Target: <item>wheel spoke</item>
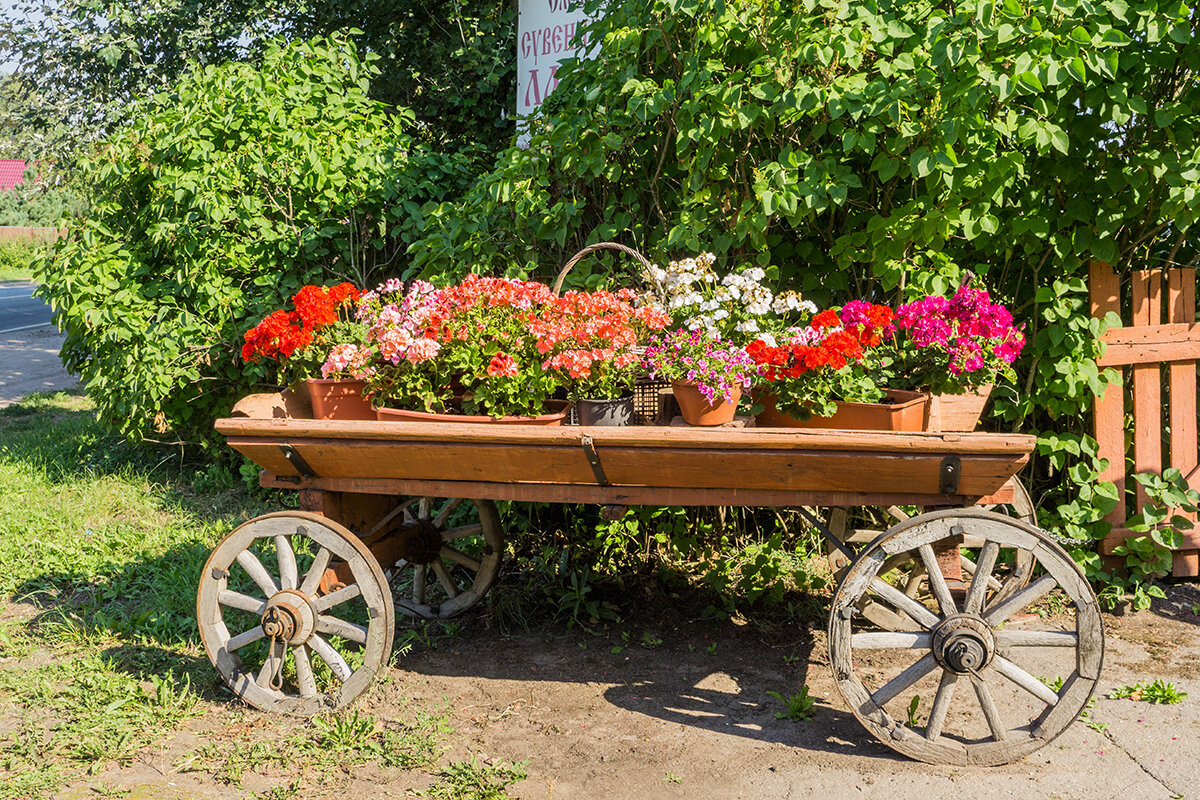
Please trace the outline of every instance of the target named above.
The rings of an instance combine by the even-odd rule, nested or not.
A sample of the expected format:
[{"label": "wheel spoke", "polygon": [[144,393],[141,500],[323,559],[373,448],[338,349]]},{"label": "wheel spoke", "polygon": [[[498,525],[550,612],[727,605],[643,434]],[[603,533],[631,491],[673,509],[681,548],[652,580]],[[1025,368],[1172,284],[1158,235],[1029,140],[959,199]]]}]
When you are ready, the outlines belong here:
[{"label": "wheel spoke", "polygon": [[918,549],[919,554],[927,575],[930,587],[937,601],[943,617],[957,613],[958,609],[952,597],[936,556],[930,544],[922,544]]},{"label": "wheel spoke", "polygon": [[342,588],[331,593],[315,598],[312,602],[313,608],[319,613],[323,612],[329,609],[360,596],[361,590],[357,583]]},{"label": "wheel spoke", "polygon": [[[977,564],[965,555],[961,555],[961,560],[965,572],[971,576],[975,575]],[[993,576],[989,576],[988,581],[988,588],[992,590],[1000,590],[1002,583]]]},{"label": "wheel spoke", "polygon": [[455,549],[448,546],[443,546],[439,552],[442,558],[451,560],[468,569],[474,572],[478,572],[481,568],[480,562]]},{"label": "wheel spoke", "polygon": [[256,679],[256,683],[261,687],[271,689],[272,682],[282,668],[282,662],[286,652],[286,643],[281,640],[272,640],[268,655],[263,664]]},{"label": "wheel spoke", "polygon": [[367,628],[332,616],[319,615],[315,624],[315,630],[320,633],[335,635],[347,640],[361,644],[365,644],[367,640]]},{"label": "wheel spoke", "polygon": [[979,615],[982,608],[992,573],[1000,549],[998,542],[987,540],[981,551],[979,560],[975,567],[974,574],[964,604],[964,613]]},{"label": "wheel spoke", "polygon": [[313,634],[307,643],[313,652],[327,665],[338,680],[343,683],[349,679],[353,672],[343,657],[324,639],[319,635]]},{"label": "wheel spoke", "polygon": [[330,562],[332,554],[328,548],[320,547],[304,579],[299,591],[307,597],[315,595],[321,580]]},{"label": "wheel spoke", "polygon": [[1006,739],[1007,735],[996,706],[985,681],[978,677],[972,676],[971,680],[977,697],[993,737],[994,741],[1002,741]]},{"label": "wheel spoke", "polygon": [[431,510],[432,510],[433,499],[429,497],[423,497],[419,499],[418,508],[418,518],[426,520],[430,519]]},{"label": "wheel spoke", "polygon": [[998,648],[1019,647],[1068,647],[1073,648],[1078,646],[1079,638],[1076,632],[1070,631],[1035,631],[1007,630],[1001,629],[994,632],[995,641]]},{"label": "wheel spoke", "polygon": [[279,591],[279,587],[256,556],[248,550],[244,550],[237,555],[236,560],[264,594],[269,598]]},{"label": "wheel spoke", "polygon": [[873,578],[870,584],[871,589],[895,608],[902,611],[919,624],[927,628],[931,628],[938,623],[939,619],[936,615],[920,603],[878,578]]},{"label": "wheel spoke", "polygon": [[448,519],[455,509],[463,502],[463,498],[452,498],[445,504],[434,519],[433,522],[434,527],[439,529],[443,527]]},{"label": "wheel spoke", "polygon": [[226,651],[233,652],[253,642],[257,641],[265,636],[265,632],[261,624],[230,638],[225,646]]},{"label": "wheel spoke", "polygon": [[990,625],[995,628],[1013,614],[1040,600],[1058,585],[1056,579],[1051,575],[1045,575],[1008,599],[987,609],[983,619]]},{"label": "wheel spoke", "polygon": [[443,541],[451,541],[468,536],[479,534],[483,532],[483,525],[478,523],[461,526],[440,532]]},{"label": "wheel spoke", "polygon": [[853,650],[914,649],[927,649],[931,646],[932,636],[929,632],[890,632],[886,633],[872,632],[851,634],[851,645]]},{"label": "wheel spoke", "polygon": [[308,648],[303,644],[294,648],[292,652],[295,660],[297,679],[301,697],[312,697],[316,695],[317,689]]},{"label": "wheel spoke", "polygon": [[937,663],[932,653],[927,654],[884,685],[871,696],[872,701],[881,708],[887,703],[938,667]]},{"label": "wheel spoke", "polygon": [[232,590],[221,590],[218,596],[218,602],[222,605],[242,610],[260,616],[265,612],[266,600],[249,596]]},{"label": "wheel spoke", "polygon": [[1060,697],[1049,687],[1017,665],[1000,655],[994,655],[992,665],[995,670],[1021,688],[1051,706],[1056,705]]},{"label": "wheel spoke", "polygon": [[408,503],[404,503],[395,508],[380,520],[367,532],[368,537],[376,533],[389,523],[399,515],[404,514],[406,519],[408,519],[407,509]]},{"label": "wheel spoke", "polygon": [[296,589],[299,583],[296,559],[295,553],[287,536],[281,534],[274,537],[280,574],[280,589]]},{"label": "wheel spoke", "polygon": [[439,582],[450,598],[456,597],[459,592],[445,566],[441,559],[437,558],[430,564]]},{"label": "wheel spoke", "polygon": [[413,599],[419,605],[423,605],[425,594],[427,569],[425,564],[417,564],[414,569],[413,584]]},{"label": "wheel spoke", "polygon": [[924,736],[930,741],[935,741],[941,736],[941,732],[958,679],[956,674],[948,670],[943,673],[930,713]]}]

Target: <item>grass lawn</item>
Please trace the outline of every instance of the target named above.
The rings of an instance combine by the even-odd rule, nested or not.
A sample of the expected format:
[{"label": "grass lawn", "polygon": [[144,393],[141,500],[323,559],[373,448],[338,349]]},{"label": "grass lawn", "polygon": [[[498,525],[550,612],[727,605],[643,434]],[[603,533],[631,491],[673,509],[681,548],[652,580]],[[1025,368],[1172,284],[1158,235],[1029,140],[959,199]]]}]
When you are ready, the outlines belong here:
[{"label": "grass lawn", "polygon": [[31,272],[25,270],[11,269],[0,267],[0,284],[12,282],[32,282],[33,276]]},{"label": "grass lawn", "polygon": [[[110,776],[137,781],[138,770],[161,773],[163,783],[187,773],[200,773],[207,783],[228,791],[212,796],[279,798],[335,795],[348,765],[369,765],[406,789],[409,776],[432,797],[507,797],[503,788],[524,775],[514,765],[485,765],[443,758],[451,731],[439,711],[413,707],[385,723],[359,710],[314,720],[294,720],[248,711],[220,684],[201,647],[194,620],[195,593],[200,569],[216,541],[240,522],[278,507],[281,498],[255,498],[227,468],[180,465],[178,454],[155,454],[108,435],[95,421],[90,401],[70,393],[35,396],[0,411],[0,491],[6,511],[0,518],[0,800],[53,797],[66,788],[83,796],[129,796]],[[279,779],[258,794],[240,790],[244,776],[253,771]],[[490,786],[484,795],[464,787]]]}]

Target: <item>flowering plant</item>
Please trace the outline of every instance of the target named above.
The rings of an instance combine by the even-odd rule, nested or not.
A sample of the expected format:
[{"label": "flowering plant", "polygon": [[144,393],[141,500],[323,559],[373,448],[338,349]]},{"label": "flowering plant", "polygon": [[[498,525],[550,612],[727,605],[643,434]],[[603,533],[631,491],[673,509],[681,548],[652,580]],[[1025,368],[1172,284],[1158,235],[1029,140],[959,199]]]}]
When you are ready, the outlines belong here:
[{"label": "flowering plant", "polygon": [[927,388],[937,393],[958,393],[994,382],[999,374],[1015,379],[1012,364],[1026,342],[1022,330],[1014,325],[1012,315],[1003,305],[991,302],[987,292],[963,285],[950,299],[935,294],[902,306],[896,312],[896,371],[898,379],[907,381],[915,388]]},{"label": "flowering plant", "polygon": [[627,288],[614,292],[570,292],[547,303],[540,316],[530,321],[530,330],[537,339],[537,350],[545,356],[543,367],[563,374],[571,399],[616,399],[631,392],[641,359],[636,345],[651,331],[662,330],[669,322],[667,315],[653,306],[637,306],[637,293]]},{"label": "flowering plant", "polygon": [[347,377],[354,373],[368,370],[369,358],[363,359],[346,357],[345,367],[331,372],[326,370],[332,349],[351,347],[365,342],[365,329],[350,318],[349,309],[359,297],[359,291],[348,282],[330,287],[306,284],[292,297],[293,311],[278,310],[270,314],[245,334],[241,353],[244,361],[253,363],[265,358],[278,361],[286,383],[316,375],[319,370],[324,377]]},{"label": "flowering plant", "polygon": [[642,271],[643,281],[653,288],[659,302],[672,317],[675,324],[695,329],[702,328],[711,336],[717,336],[730,341],[746,341],[764,333],[769,335],[801,322],[817,310],[815,305],[803,299],[799,293],[789,290],[776,295],[764,283],[766,271],[757,266],[719,276],[713,268],[717,257],[707,252],[694,257],[670,262],[665,270],[654,266]]},{"label": "flowering plant", "polygon": [[643,358],[643,364],[652,377],[660,377],[674,382],[693,383],[711,405],[718,396],[734,403],[741,392],[748,389],[757,373],[755,365],[743,348],[729,343],[701,329],[677,328],[651,337]]},{"label": "flowering plant", "polygon": [[562,381],[544,366],[531,325],[556,297],[545,284],[469,275],[457,285],[440,289],[419,280],[406,290],[399,281],[391,281],[364,296],[358,316],[368,327],[368,341],[380,350],[382,365],[367,383],[378,404],[439,413],[487,414],[493,416],[540,414]]},{"label": "flowering plant", "polygon": [[876,374],[885,360],[880,345],[893,333],[891,308],[853,300],[837,311],[830,309],[816,314],[807,327],[789,329],[774,346],[760,338],[747,347],[748,354],[759,367],[763,391],[774,394],[777,408],[782,412],[800,419],[834,415],[837,401],[862,402],[879,402],[884,395]]}]

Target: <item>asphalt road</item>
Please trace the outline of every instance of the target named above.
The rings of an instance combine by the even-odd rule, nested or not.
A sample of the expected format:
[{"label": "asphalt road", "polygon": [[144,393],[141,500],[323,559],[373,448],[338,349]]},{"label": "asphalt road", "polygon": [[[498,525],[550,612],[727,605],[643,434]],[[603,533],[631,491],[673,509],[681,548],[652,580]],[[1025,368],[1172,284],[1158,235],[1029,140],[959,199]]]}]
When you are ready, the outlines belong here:
[{"label": "asphalt road", "polygon": [[0,283],[0,334],[25,330],[44,325],[49,325],[51,321],[51,310],[44,302],[32,296],[36,284],[28,283]]},{"label": "asphalt road", "polygon": [[51,312],[48,306],[33,297],[34,284],[0,283],[0,408],[10,405],[29,393],[69,388],[77,383],[77,379],[64,370],[58,354],[65,337],[51,324]]}]

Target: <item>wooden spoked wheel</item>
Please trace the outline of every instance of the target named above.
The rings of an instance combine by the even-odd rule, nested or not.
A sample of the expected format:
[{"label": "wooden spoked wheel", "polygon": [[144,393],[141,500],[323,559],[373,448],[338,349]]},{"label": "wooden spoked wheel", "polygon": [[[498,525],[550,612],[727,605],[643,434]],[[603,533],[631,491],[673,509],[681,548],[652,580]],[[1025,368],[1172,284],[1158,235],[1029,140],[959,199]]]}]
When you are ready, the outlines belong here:
[{"label": "wooden spoked wheel", "polygon": [[[867,507],[860,509],[832,509],[830,519],[830,526],[834,534],[848,543],[869,543],[882,533],[882,528],[902,523],[910,518],[910,514],[895,506],[885,507]],[[1009,482],[1013,490],[1013,500],[1008,504],[983,506],[983,509],[1006,515],[1035,527],[1037,523],[1036,508],[1029,492],[1018,478],[1012,477]],[[929,587],[923,564],[919,560],[893,559],[888,564],[889,570],[896,570],[897,574],[890,579],[902,582],[905,593],[914,598],[928,596]],[[1006,582],[1005,591],[1014,592],[1027,585],[1034,563],[1032,552],[1016,548],[1007,557],[1012,561],[1012,566],[1007,568],[1016,579]],[[975,558],[982,543],[968,536],[960,554],[961,567],[969,576],[975,572]],[[847,557],[839,550],[829,545],[827,550],[829,562],[835,574],[844,572],[849,563]],[[862,605],[864,611],[869,617],[890,615],[864,597]],[[994,577],[990,580],[993,590],[1000,587],[999,581]],[[865,523],[867,527],[857,527]]]},{"label": "wooden spoked wheel", "polygon": [[408,530],[416,531],[403,548],[401,558],[389,568],[397,610],[412,617],[428,619],[446,619],[462,613],[480,601],[494,584],[499,572],[504,548],[502,529],[496,507],[490,500],[473,500],[458,498],[442,499],[424,497],[407,499],[398,509]]},{"label": "wooden spoked wheel", "polygon": [[[201,575],[197,600],[197,619],[207,654],[225,682],[243,700],[260,709],[304,716],[345,706],[366,689],[377,672],[387,664],[394,635],[395,618],[391,594],[384,573],[368,549],[346,528],[317,514],[291,511],[262,516],[247,522],[225,537],[213,550]],[[344,563],[352,579],[336,590],[325,594],[319,587],[331,562]]]},{"label": "wooden spoked wheel", "polygon": [[[1042,747],[1065,730],[1082,712],[1096,687],[1103,655],[1103,634],[1097,601],[1088,583],[1068,554],[1041,531],[1017,519],[979,509],[949,509],[925,514],[900,523],[867,547],[852,563],[835,594],[829,624],[830,661],[839,690],[860,722],[884,744],[907,756],[930,763],[995,765],[1010,762]],[[966,537],[982,542],[976,570],[962,592],[952,589],[939,568]],[[888,563],[904,557],[923,564],[929,577],[931,598],[923,603],[888,581]],[[1022,579],[1014,570],[1004,570],[1004,552],[1021,549],[1032,554],[1034,579],[1013,591],[1011,583]],[[906,624],[882,630],[858,612],[864,598],[885,607]],[[1064,626],[1024,612],[1043,600],[1072,619]]]}]

